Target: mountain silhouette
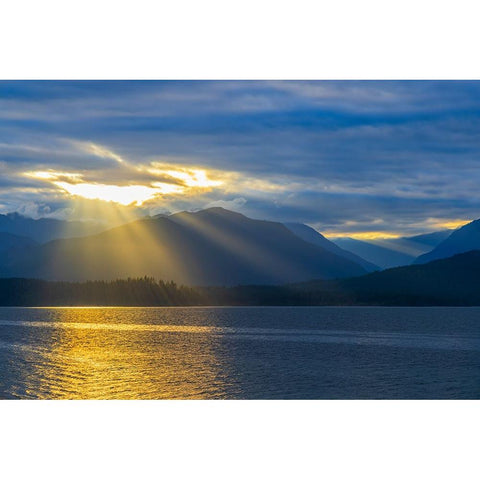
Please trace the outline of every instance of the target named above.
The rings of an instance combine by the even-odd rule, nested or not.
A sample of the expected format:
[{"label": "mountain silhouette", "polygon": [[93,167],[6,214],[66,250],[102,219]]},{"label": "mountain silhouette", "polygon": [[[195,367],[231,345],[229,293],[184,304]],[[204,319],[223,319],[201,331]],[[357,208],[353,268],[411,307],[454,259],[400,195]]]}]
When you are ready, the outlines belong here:
[{"label": "mountain silhouette", "polygon": [[30,238],[35,241],[41,243],[49,241],[54,239],[90,235],[104,229],[100,224],[96,224],[92,222],[68,221],[50,218],[45,218],[35,219],[26,217],[18,213],[10,213],[5,215],[0,214],[0,232],[10,233],[11,234]]},{"label": "mountain silhouette", "polygon": [[425,264],[399,267],[372,273],[356,278],[342,279],[335,281],[313,281],[294,285],[281,295],[287,300],[281,300],[295,304],[344,305],[480,305],[480,250],[475,250]]},{"label": "mountain silhouette", "polygon": [[359,302],[371,301],[373,299],[381,299],[381,303],[400,304],[404,303],[415,304],[415,303],[440,305],[457,304],[480,305],[480,250],[475,250],[425,264],[400,267],[370,274],[363,277],[358,281],[354,278],[343,281],[340,284],[343,288],[354,292]]},{"label": "mountain silhouette", "polygon": [[305,241],[311,243],[327,250],[337,255],[341,256],[361,265],[367,272],[372,272],[380,269],[378,266],[347,250],[341,248],[333,242],[324,237],[323,235],[314,229],[306,225],[299,223],[284,223],[284,225],[296,235]]},{"label": "mountain silhouette", "polygon": [[58,280],[88,280],[151,276],[161,280],[169,280],[188,285],[277,284],[319,278],[343,278],[367,273],[363,267],[352,261],[301,239],[280,223],[251,219],[239,214],[220,208],[212,208],[193,213],[184,212],[166,217],[146,218],[114,228],[98,234],[79,238],[59,239],[30,249],[22,254],[10,257],[0,269],[1,277],[25,277]]},{"label": "mountain silhouette", "polygon": [[456,230],[429,252],[422,255],[417,258],[414,263],[417,264],[426,263],[435,260],[450,257],[457,254],[473,250],[480,249],[480,219],[471,222]]},{"label": "mountain silhouette", "polygon": [[420,255],[429,251],[445,239],[451,234],[452,230],[445,230],[426,234],[388,239],[370,240],[359,240],[351,238],[338,238],[334,239],[334,243],[347,250],[352,252],[368,261],[373,263],[383,269],[393,268],[398,266],[409,265]]}]

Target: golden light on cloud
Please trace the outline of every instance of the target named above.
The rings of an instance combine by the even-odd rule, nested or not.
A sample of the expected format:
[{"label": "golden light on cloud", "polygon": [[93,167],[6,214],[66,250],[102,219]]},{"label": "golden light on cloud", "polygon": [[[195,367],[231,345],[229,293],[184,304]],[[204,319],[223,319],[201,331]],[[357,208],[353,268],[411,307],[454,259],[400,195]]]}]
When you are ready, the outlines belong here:
[{"label": "golden light on cloud", "polygon": [[456,229],[470,222],[472,220],[458,219],[452,219],[454,220],[442,221],[438,222],[435,226],[442,229]]},{"label": "golden light on cloud", "polygon": [[348,235],[352,238],[363,240],[361,239],[368,240],[391,239],[399,238],[401,235],[397,234],[393,234],[388,232],[379,231],[381,232],[372,231],[374,232],[359,232]]},{"label": "golden light on cloud", "polygon": [[62,172],[51,170],[46,171],[35,171],[25,172],[24,175],[31,178],[43,180],[56,180],[60,178],[67,178],[71,180],[81,180],[82,176],[81,174],[77,173]]},{"label": "golden light on cloud", "polygon": [[179,193],[182,188],[176,185],[159,182],[155,182],[150,185],[112,185],[100,183],[87,182],[83,181],[83,175],[79,173],[61,172],[50,170],[48,171],[25,172],[24,175],[36,179],[49,181],[70,195],[92,200],[100,200],[108,202],[113,202],[125,206],[134,204],[138,206],[158,195],[166,194]]},{"label": "golden light on cloud", "polygon": [[155,187],[157,193],[165,195],[172,194],[180,194],[184,191],[183,187],[179,185],[160,182],[155,182],[151,184]]},{"label": "golden light on cloud", "polygon": [[99,200],[110,202],[114,202],[124,206],[131,205],[140,205],[161,193],[159,189],[141,185],[129,185],[123,186],[88,183],[80,183],[72,184],[65,182],[58,182],[52,182],[71,195],[79,196],[86,199]]},{"label": "golden light on cloud", "polygon": [[[211,170],[197,168],[192,166],[186,167],[172,167],[172,165],[162,163],[154,162],[145,170],[149,173],[156,176],[167,177],[172,179],[178,182],[185,187],[194,188],[210,188],[219,186],[223,184],[226,176],[228,176],[228,172],[215,172]],[[211,178],[213,176],[216,178]]]},{"label": "golden light on cloud", "polygon": [[353,238],[359,240],[370,240],[391,239],[398,238],[402,235],[383,231],[366,231],[364,232],[324,232],[324,235],[329,238],[335,238],[346,237]]},{"label": "golden light on cloud", "polygon": [[[92,200],[98,200],[115,203],[126,206],[131,205],[139,206],[159,196],[172,195],[186,195],[210,189],[223,184],[223,180],[209,178],[210,171],[194,167],[183,167],[179,168],[171,165],[155,164],[156,168],[131,167],[130,174],[137,172],[147,172],[151,177],[150,181],[146,180],[142,183],[122,185],[86,180],[81,172],[64,172],[52,170],[23,172],[25,176],[35,179],[49,182],[70,195]],[[160,177],[163,181],[156,181]]]},{"label": "golden light on cloud", "polygon": [[96,156],[101,158],[112,159],[121,164],[125,163],[125,161],[122,157],[111,150],[101,145],[92,142],[88,142],[72,141],[72,142],[78,149],[82,151]]},{"label": "golden light on cloud", "polygon": [[110,159],[115,161],[115,165],[109,164],[96,170],[79,172],[68,172],[52,170],[24,172],[24,175],[34,179],[48,182],[59,189],[63,193],[80,198],[110,202],[125,206],[139,206],[165,196],[190,196],[201,195],[217,188],[227,194],[243,191],[268,192],[284,190],[284,186],[261,180],[242,177],[238,172],[218,170],[185,163],[189,159],[181,158],[165,158],[166,161],[151,161],[145,164],[133,162],[119,155],[108,147],[91,142],[69,140],[77,151],[90,154],[102,159]]},{"label": "golden light on cloud", "polygon": [[132,162],[116,153],[108,147],[91,142],[68,140],[77,151],[90,154],[102,159],[110,159],[115,161],[116,165],[109,164],[96,170],[85,172],[64,172],[53,170],[24,172],[24,175],[34,179],[46,181],[60,189],[64,193],[81,198],[111,202],[126,206],[130,205],[139,206],[154,199],[167,196],[193,196],[206,193],[215,188],[221,187],[224,193],[228,193],[231,188],[252,188],[247,181],[243,183],[237,172],[217,170],[184,163],[188,159],[182,158],[168,158],[169,161],[151,161],[145,164]]},{"label": "golden light on cloud", "polygon": [[207,178],[207,174],[204,170],[194,169],[188,170],[169,170],[165,172],[169,176],[182,181],[185,186],[190,187],[198,187],[207,188],[221,185],[223,182],[219,180],[211,180]]},{"label": "golden light on cloud", "polygon": [[[383,231],[349,231],[345,232],[332,231],[328,232],[324,232],[325,236],[332,238],[340,238],[347,237],[359,240],[366,240],[377,241],[393,239],[408,236],[404,233],[400,233]],[[433,232],[441,230],[452,230],[457,229],[470,222],[472,220],[458,219],[448,219],[428,218],[422,225],[418,225],[419,228],[426,226],[428,227],[427,232]]]}]

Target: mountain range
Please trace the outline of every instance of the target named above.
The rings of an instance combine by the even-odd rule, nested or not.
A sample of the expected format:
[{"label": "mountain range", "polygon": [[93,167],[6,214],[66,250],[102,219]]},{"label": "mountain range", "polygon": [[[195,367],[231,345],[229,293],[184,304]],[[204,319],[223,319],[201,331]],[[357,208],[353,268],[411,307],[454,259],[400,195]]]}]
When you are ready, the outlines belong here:
[{"label": "mountain range", "polygon": [[101,224],[93,222],[68,221],[51,218],[45,218],[35,219],[26,217],[17,213],[9,213],[8,215],[0,214],[0,232],[7,233],[24,237],[27,237],[36,242],[43,243],[55,239],[90,235],[99,231],[103,228]]},{"label": "mountain range", "polygon": [[118,278],[148,276],[190,285],[232,285],[253,283],[264,284],[279,284],[318,278],[341,278],[365,274],[366,270],[360,264],[317,245],[304,241],[281,223],[250,219],[240,214],[220,208],[211,208],[194,213],[184,212],[169,216],[142,219],[90,236],[55,240],[26,249],[20,253],[16,250],[9,251],[0,269],[0,277],[24,277],[54,280],[106,280]]},{"label": "mountain range", "polygon": [[368,272],[376,271],[380,269],[378,266],[351,252],[338,246],[338,245],[324,237],[321,233],[310,227],[304,224],[298,223],[284,223],[285,226],[296,235],[305,241],[311,243],[342,257],[346,258],[360,265]]},{"label": "mountain range", "polygon": [[[275,285],[358,277],[358,281],[365,285],[373,278],[365,274],[399,265],[422,264],[472,250],[480,250],[480,220],[474,221],[454,231],[446,230],[429,234],[370,242],[345,238],[331,241],[311,227],[298,223],[281,223],[254,219],[220,208],[210,209],[144,218],[99,232],[101,225],[84,222],[69,222],[51,219],[29,219],[18,214],[0,215],[0,278],[17,277],[67,281],[106,280],[149,276],[188,285],[204,285],[227,286],[254,284],[259,285]],[[388,284],[393,282],[390,276],[395,269],[379,273]]]},{"label": "mountain range", "polygon": [[450,235],[437,245],[429,252],[419,256],[414,262],[418,264],[423,263],[427,263],[434,260],[451,257],[451,256],[480,248],[480,220],[476,220],[467,224],[456,230]]},{"label": "mountain range", "polygon": [[406,237],[382,239],[365,241],[346,237],[334,239],[334,243],[343,248],[354,253],[359,256],[383,269],[391,268],[399,266],[411,264],[417,257],[430,251],[447,238],[449,237],[453,230],[444,230],[427,234]]}]

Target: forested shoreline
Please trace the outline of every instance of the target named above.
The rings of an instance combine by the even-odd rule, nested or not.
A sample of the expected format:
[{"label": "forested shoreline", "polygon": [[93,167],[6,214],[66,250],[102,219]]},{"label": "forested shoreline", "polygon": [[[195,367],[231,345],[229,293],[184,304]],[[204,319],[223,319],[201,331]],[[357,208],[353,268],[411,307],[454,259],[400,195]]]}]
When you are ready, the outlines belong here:
[{"label": "forested shoreline", "polygon": [[192,287],[179,286],[173,282],[157,281],[150,277],[121,279],[113,281],[100,281],[70,282],[15,278],[0,279],[0,306],[92,306],[96,305],[107,306],[158,306],[191,305],[199,304],[201,299],[198,291]]},{"label": "forested shoreline", "polygon": [[170,282],[159,281],[149,277],[103,281],[70,282],[15,278],[0,280],[0,306],[187,306],[230,305],[234,306],[287,305],[307,305],[352,304],[352,299],[336,291],[332,282],[325,282],[325,291],[319,291],[316,285],[314,293],[297,286],[248,286],[226,287],[190,287]]},{"label": "forested shoreline", "polygon": [[94,281],[78,282],[48,281],[36,279],[8,278],[0,279],[0,306],[153,306],[345,306],[363,305],[398,306],[480,306],[480,252],[471,252],[451,258],[424,265],[401,267],[354,278],[338,280],[319,280],[297,284],[283,285],[243,285],[231,287],[214,286],[198,287],[179,285],[171,281],[159,281],[150,277],[119,279],[112,281]]}]

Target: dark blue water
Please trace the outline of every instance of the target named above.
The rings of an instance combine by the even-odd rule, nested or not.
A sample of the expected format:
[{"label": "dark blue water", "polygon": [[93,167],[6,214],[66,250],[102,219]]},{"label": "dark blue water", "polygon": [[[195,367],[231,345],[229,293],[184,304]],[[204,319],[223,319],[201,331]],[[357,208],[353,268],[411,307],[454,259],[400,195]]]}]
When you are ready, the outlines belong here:
[{"label": "dark blue water", "polygon": [[231,399],[480,399],[480,308],[471,308],[279,307],[275,308],[50,308],[46,309],[0,308],[0,398],[173,399],[186,398]]}]

